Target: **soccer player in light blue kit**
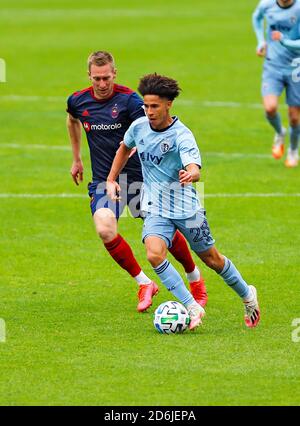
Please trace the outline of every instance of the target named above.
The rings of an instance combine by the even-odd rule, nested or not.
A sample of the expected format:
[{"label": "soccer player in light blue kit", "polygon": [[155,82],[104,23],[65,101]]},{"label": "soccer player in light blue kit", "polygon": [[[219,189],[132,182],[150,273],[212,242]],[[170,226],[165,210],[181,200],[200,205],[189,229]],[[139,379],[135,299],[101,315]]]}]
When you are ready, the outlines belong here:
[{"label": "soccer player in light blue kit", "polygon": [[[300,0],[261,0],[253,15],[253,25],[258,40],[257,55],[265,58],[262,80],[262,90],[263,102],[267,119],[276,132],[273,145],[272,152],[274,159],[280,159],[284,153],[284,142],[286,131],[282,124],[280,116],[278,112],[279,98],[285,88],[286,92],[286,102],[288,106],[290,129],[290,145],[285,165],[288,167],[297,167],[299,160],[299,156],[298,152],[300,136]],[[264,22],[266,19],[266,40],[265,37]]]},{"label": "soccer player in light blue kit", "polygon": [[141,162],[144,181],[144,193],[142,197],[142,209],[145,213],[143,238],[146,248],[148,260],[163,283],[187,308],[191,320],[188,328],[192,330],[200,324],[205,311],[195,300],[186,287],[180,275],[167,259],[167,250],[170,246],[176,229],[182,232],[193,250],[207,266],[216,271],[244,302],[246,327],[255,327],[259,322],[260,314],[255,287],[247,284],[232,262],[216,250],[204,211],[201,207],[192,183],[198,181],[200,177],[201,160],[199,150],[192,132],[177,118],[170,115],[173,100],[179,95],[180,88],[175,80],[155,74],[150,74],[140,79],[139,90],[144,99],[144,105],[147,117],[140,118],[134,121],[125,134],[124,141],[117,152],[107,180],[107,193],[114,200],[119,199],[120,185],[115,181],[128,160],[132,148],[136,147]]}]

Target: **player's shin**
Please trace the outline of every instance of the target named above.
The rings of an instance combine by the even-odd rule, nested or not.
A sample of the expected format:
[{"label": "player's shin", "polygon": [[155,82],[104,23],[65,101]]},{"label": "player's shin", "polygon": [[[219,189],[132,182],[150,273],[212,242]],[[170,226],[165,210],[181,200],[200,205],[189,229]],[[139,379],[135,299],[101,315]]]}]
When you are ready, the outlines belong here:
[{"label": "player's shin", "polygon": [[[182,264],[187,274],[192,274],[195,270],[196,266],[194,262],[190,252],[186,241],[183,235],[177,230],[172,241],[172,247],[169,248],[169,251],[178,262]],[[200,279],[200,273],[197,267],[198,272],[193,277],[192,281],[196,281]]]},{"label": "player's shin", "polygon": [[282,135],[283,131],[283,130],[280,113],[276,112],[275,115],[271,115],[267,113],[266,114],[266,118],[267,120],[273,128],[278,135]]},{"label": "player's shin", "polygon": [[299,147],[300,135],[300,124],[296,125],[298,126],[291,126],[290,129],[290,149],[293,151],[297,151]]},{"label": "player's shin", "polygon": [[137,262],[129,245],[123,238],[119,233],[113,240],[109,242],[104,244],[105,247],[114,260],[133,277],[139,276],[141,272],[141,268]]},{"label": "player's shin", "polygon": [[193,296],[197,303],[204,307],[206,305],[208,298],[204,280],[201,276],[198,268],[194,262],[187,244],[186,240],[182,234],[177,230],[175,234],[172,242],[172,246],[169,250],[176,260],[181,263],[185,270],[187,278],[190,284],[190,290]]},{"label": "player's shin", "polygon": [[223,279],[228,286],[232,288],[244,301],[248,300],[251,295],[248,285],[242,277],[240,273],[230,259],[229,259],[224,256],[224,260],[225,262],[223,270],[219,274]]},{"label": "player's shin", "polygon": [[195,301],[192,295],[188,290],[185,285],[180,275],[166,258],[161,264],[154,268],[153,268],[156,273],[159,277],[162,282],[165,286],[183,305],[187,306],[195,302]]}]

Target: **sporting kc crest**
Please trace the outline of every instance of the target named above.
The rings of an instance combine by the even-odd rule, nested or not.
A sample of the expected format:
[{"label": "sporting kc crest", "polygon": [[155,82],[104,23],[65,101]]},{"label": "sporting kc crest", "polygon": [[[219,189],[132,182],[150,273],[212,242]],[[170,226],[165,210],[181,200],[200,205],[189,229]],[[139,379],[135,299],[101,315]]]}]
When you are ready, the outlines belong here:
[{"label": "sporting kc crest", "polygon": [[163,154],[167,153],[170,149],[170,141],[169,141],[166,139],[162,141],[160,145],[160,149]]}]

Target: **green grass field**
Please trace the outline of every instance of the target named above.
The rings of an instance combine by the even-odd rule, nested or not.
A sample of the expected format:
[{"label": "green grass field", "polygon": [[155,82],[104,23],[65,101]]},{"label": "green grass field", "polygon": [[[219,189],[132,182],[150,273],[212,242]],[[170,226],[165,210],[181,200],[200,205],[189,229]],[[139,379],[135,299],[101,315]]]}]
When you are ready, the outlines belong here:
[{"label": "green grass field", "polygon": [[[113,5],[99,0],[1,1],[1,56],[6,62],[7,83],[0,83],[0,278],[0,317],[6,322],[6,342],[0,342],[0,405],[300,405],[300,344],[292,341],[292,320],[300,316],[299,290],[300,208],[299,187],[300,169],[286,169],[282,161],[272,160],[270,153],[273,135],[259,106],[261,62],[255,55],[256,42],[251,27],[251,15],[257,0],[210,2],[202,0],[174,1],[170,4],[154,0],[148,4],[133,0],[116,0]],[[209,298],[204,326],[193,333],[172,336],[158,335],[152,324],[152,315],[157,304],[172,298],[163,285],[149,313],[137,314],[136,283],[111,260],[95,234],[86,193],[86,185],[90,178],[89,156],[84,137],[85,183],[77,189],[70,178],[71,153],[65,126],[65,99],[70,94],[89,85],[86,75],[86,58],[92,50],[110,50],[116,57],[119,83],[136,89],[140,75],[156,71],[178,79],[183,91],[173,110],[193,131],[199,143],[203,159],[202,179],[205,185],[207,215],[218,248],[235,262],[247,280],[257,286],[263,319],[256,330],[245,329],[241,302],[219,277],[205,267],[201,267],[207,282]],[[140,241],[142,223],[125,217],[120,223],[120,232],[127,238],[144,270],[154,278]],[[55,198],[55,194],[73,194],[74,198]],[[39,198],[26,198],[23,194],[46,194]],[[284,121],[287,126],[285,105],[281,104]]]}]

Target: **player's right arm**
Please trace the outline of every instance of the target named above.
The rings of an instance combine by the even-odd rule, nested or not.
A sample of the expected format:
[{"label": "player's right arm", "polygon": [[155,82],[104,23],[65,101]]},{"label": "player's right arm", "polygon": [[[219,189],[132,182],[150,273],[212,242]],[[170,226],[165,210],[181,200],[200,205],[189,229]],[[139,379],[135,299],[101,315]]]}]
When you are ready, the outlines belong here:
[{"label": "player's right arm", "polygon": [[116,201],[121,199],[120,195],[121,189],[119,185],[116,181],[122,170],[125,166],[130,156],[131,148],[126,147],[125,143],[121,143],[119,148],[116,153],[110,172],[107,178],[106,188],[107,190],[107,194],[112,200]]},{"label": "player's right arm", "polygon": [[264,5],[265,1],[263,0],[262,0],[257,7],[252,16],[252,22],[255,34],[256,34],[257,41],[257,45],[256,52],[258,56],[262,57],[266,55],[266,49],[267,45],[265,40],[264,29],[264,24],[265,10]]},{"label": "player's right arm", "polygon": [[76,185],[79,185],[79,181],[83,181],[83,169],[84,171],[83,164],[81,158],[81,124],[80,120],[74,117],[68,112],[67,119],[67,127],[70,140],[72,148],[73,156],[73,161],[70,172],[74,181]]}]

